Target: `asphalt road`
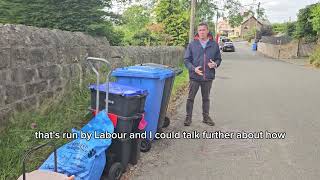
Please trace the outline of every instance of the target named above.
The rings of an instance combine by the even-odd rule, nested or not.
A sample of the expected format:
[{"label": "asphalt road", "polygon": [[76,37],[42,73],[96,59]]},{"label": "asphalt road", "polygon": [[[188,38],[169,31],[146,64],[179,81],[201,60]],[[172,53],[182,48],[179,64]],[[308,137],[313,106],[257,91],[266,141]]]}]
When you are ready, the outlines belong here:
[{"label": "asphalt road", "polygon": [[[211,108],[210,112],[215,118],[216,126],[212,127],[202,124],[201,109],[201,94],[199,90],[196,98],[194,107],[193,122],[190,127],[184,127],[183,123],[185,116],[185,99],[177,111],[176,115],[172,119],[172,124],[167,128],[166,132],[198,131],[201,137],[203,131],[214,132],[233,132],[235,136],[231,139],[202,139],[167,139],[156,141],[150,152],[141,154],[142,158],[138,166],[134,168],[134,180],[146,179],[179,179],[183,180],[194,179],[207,179],[228,180],[232,179],[247,180],[273,179],[278,180],[292,180],[299,179],[318,180],[320,176],[320,70],[315,69],[266,58],[250,50],[250,47],[243,42],[237,42],[235,53],[223,53],[223,62],[217,73],[217,77],[213,84],[211,95]],[[257,139],[259,134],[256,134],[256,139],[239,139],[236,134],[243,131],[260,133],[264,136]],[[266,131],[283,133],[283,139],[266,139]],[[273,134],[274,138],[278,134]]]}]

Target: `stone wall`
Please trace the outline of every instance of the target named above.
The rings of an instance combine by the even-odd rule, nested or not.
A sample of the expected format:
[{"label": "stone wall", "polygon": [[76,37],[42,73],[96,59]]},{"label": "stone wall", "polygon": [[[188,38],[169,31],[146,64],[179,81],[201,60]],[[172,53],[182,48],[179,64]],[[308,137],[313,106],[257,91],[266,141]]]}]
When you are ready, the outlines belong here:
[{"label": "stone wall", "polygon": [[285,44],[290,43],[293,39],[293,38],[287,35],[282,35],[284,36],[262,36],[260,40],[260,42],[271,44]]},{"label": "stone wall", "polygon": [[277,45],[271,44],[259,42],[258,44],[257,51],[269,57],[276,58],[280,57],[279,56],[279,47],[281,46]]},{"label": "stone wall", "polygon": [[112,46],[111,51],[112,49],[112,55],[119,55],[125,58],[121,59],[123,60],[119,59],[120,63],[118,66],[129,64],[137,64],[150,62],[168,65],[173,66],[177,66],[183,62],[184,51],[184,47],[174,47],[162,46],[155,47],[127,46],[123,47],[119,46]]},{"label": "stone wall", "polygon": [[292,41],[285,44],[280,44],[266,43],[265,41],[261,42],[258,43],[258,51],[266,56],[271,57],[276,59],[280,58],[281,59],[289,59],[301,57],[307,57],[311,55],[315,49],[317,45],[316,43],[305,43],[301,41],[295,40]]},{"label": "stone wall", "polygon": [[298,55],[301,57],[307,57],[311,55],[313,53],[317,46],[317,43],[303,43],[303,42],[299,44],[299,48]]},{"label": "stone wall", "polygon": [[271,44],[260,42],[258,43],[258,47],[257,49],[258,51],[266,56],[277,59],[286,59],[297,58],[298,48],[298,42],[295,41],[290,43],[279,45]]},{"label": "stone wall", "polygon": [[116,55],[124,56],[124,59],[115,59],[111,62],[114,67],[144,62],[149,62],[160,63],[170,65],[177,65],[183,61],[184,48],[178,47],[111,47],[106,39],[92,37],[79,32],[69,32],[58,30],[52,30],[19,25],[0,25],[0,129],[3,127],[9,116],[15,111],[20,111],[31,108],[37,108],[47,99],[57,94],[66,88],[67,82],[72,78],[80,78],[86,73],[88,66],[84,60],[88,56],[106,58]]}]

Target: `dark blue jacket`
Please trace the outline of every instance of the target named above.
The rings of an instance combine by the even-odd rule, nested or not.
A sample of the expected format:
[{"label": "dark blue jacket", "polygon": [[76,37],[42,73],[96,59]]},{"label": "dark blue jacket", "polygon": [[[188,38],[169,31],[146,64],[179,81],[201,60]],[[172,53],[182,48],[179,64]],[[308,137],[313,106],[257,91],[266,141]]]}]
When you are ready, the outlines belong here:
[{"label": "dark blue jacket", "polygon": [[[189,44],[185,52],[184,61],[186,67],[188,68],[189,72],[189,78],[192,80],[199,81],[203,81],[214,80],[215,78],[215,69],[213,68],[209,68],[208,64],[211,58],[216,64],[217,62],[218,68],[220,65],[222,60],[221,57],[219,46],[212,38],[209,38],[209,40],[207,43],[206,48],[203,48],[197,37],[195,40],[190,43]],[[203,76],[201,76],[195,73],[194,69],[199,66],[203,67],[202,68]]]}]

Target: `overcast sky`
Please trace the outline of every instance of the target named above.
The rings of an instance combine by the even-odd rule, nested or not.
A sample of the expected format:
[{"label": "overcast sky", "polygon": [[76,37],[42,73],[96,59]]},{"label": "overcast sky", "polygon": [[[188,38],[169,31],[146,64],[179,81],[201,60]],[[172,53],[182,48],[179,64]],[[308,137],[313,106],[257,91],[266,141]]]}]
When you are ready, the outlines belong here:
[{"label": "overcast sky", "polygon": [[[299,10],[300,9],[305,7],[305,6],[319,2],[319,0],[256,0],[255,3],[261,2],[261,7],[265,8],[267,16],[270,22],[274,23],[275,22],[280,22],[289,21],[290,16],[293,22],[294,21],[296,20],[297,14]],[[240,0],[240,1],[243,5],[252,4],[254,0]]]},{"label": "overcast sky", "polygon": [[[242,5],[256,4],[261,1],[261,7],[266,9],[267,18],[268,18],[271,23],[280,22],[285,22],[289,21],[290,16],[291,17],[291,21],[295,21],[298,13],[299,9],[306,7],[305,6],[319,2],[319,0],[238,0],[240,1]],[[121,6],[121,4],[115,2],[117,1],[113,0],[114,4],[112,10],[114,12],[120,13],[129,6]],[[139,3],[132,3],[135,4],[141,4],[145,5],[148,1],[149,0],[138,0]],[[137,0],[132,0],[133,2],[137,1]],[[257,8],[257,6],[254,7]]]}]

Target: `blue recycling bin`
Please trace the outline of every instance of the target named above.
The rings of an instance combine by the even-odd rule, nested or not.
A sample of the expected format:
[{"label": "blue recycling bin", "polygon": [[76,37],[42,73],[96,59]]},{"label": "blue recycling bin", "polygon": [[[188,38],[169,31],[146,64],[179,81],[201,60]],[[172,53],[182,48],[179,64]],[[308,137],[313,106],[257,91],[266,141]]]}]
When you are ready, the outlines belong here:
[{"label": "blue recycling bin", "polygon": [[253,43],[252,46],[252,50],[255,51],[257,50],[257,43]]},{"label": "blue recycling bin", "polygon": [[151,146],[151,142],[154,138],[155,133],[157,132],[158,120],[160,116],[160,111],[163,93],[165,82],[166,79],[171,77],[175,75],[172,70],[157,67],[149,66],[143,66],[135,65],[137,66],[132,66],[120,68],[115,69],[112,73],[112,76],[116,78],[117,83],[134,87],[147,90],[148,94],[145,104],[145,119],[147,122],[146,130],[147,134],[147,139],[141,143],[141,151],[145,152],[150,150]]},{"label": "blue recycling bin", "polygon": [[174,76],[167,78],[166,78],[164,87],[163,94],[160,111],[160,116],[158,122],[158,127],[157,132],[162,132],[162,128],[168,127],[170,125],[170,121],[169,117],[166,116],[168,106],[170,99],[171,93],[173,88],[175,77],[183,72],[180,68],[176,68],[160,64],[150,63],[143,63],[145,64],[140,64],[138,65],[145,66],[151,66],[161,68],[168,69],[174,72]]}]

